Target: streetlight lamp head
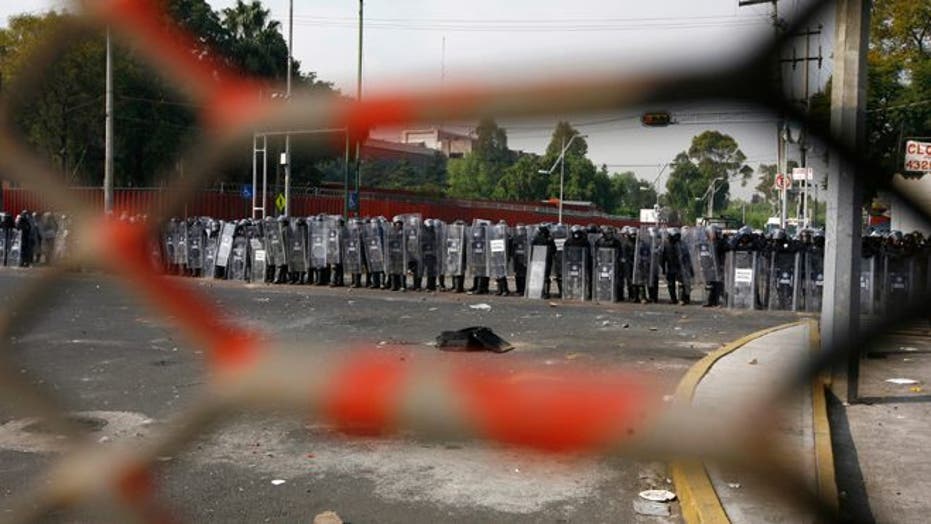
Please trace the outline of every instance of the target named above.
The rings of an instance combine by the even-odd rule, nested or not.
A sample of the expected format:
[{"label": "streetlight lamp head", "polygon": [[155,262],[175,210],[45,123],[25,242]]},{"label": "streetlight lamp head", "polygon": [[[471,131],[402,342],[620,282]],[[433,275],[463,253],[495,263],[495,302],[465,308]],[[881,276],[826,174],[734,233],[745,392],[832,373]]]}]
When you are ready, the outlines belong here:
[{"label": "streetlight lamp head", "polygon": [[538,174],[542,174],[549,175],[550,173],[550,171],[544,170],[538,170]]}]

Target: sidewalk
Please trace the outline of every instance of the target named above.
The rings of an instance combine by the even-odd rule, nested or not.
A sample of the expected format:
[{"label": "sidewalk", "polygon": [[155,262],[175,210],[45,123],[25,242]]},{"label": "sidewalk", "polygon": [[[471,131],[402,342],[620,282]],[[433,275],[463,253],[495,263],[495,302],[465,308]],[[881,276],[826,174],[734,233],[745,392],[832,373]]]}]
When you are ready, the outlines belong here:
[{"label": "sidewalk", "polygon": [[[679,386],[678,396],[692,394],[692,405],[725,413],[746,407],[753,399],[764,396],[802,361],[811,356],[814,343],[818,342],[816,323],[805,321],[750,335],[710,355],[694,367]],[[682,499],[683,513],[687,522],[733,522],[738,523],[781,522],[802,523],[816,520],[805,508],[799,507],[772,493],[765,481],[744,471],[730,471],[716,466],[686,467],[674,465],[673,471],[677,491]],[[795,462],[794,466],[808,482],[807,490],[834,496],[834,474],[823,388],[813,387],[800,392],[797,397],[772,410],[772,420],[778,420],[779,441]]]},{"label": "sidewalk", "polygon": [[[835,400],[830,405],[832,435],[837,453],[838,487],[841,491],[841,516],[862,521],[914,523],[927,522],[931,513],[931,397],[931,330],[925,321],[895,330],[874,348],[870,348],[861,365],[860,402],[846,406]],[[918,382],[914,384],[893,384],[888,379],[907,379]]]}]

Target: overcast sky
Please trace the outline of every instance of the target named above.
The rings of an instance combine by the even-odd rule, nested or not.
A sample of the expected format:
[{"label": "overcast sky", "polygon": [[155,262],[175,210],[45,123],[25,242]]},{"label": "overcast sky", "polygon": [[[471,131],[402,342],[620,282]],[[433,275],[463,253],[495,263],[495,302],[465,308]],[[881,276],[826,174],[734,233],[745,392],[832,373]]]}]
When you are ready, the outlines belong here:
[{"label": "overcast sky", "polygon": [[[640,0],[471,0],[467,2],[443,0],[367,0],[365,5],[364,86],[371,92],[385,86],[454,84],[458,81],[514,82],[592,72],[624,73],[654,69],[678,71],[703,68],[724,62],[731,63],[772,35],[771,4],[739,8],[737,0],[667,0],[648,2]],[[553,115],[535,122],[505,122],[511,148],[537,152],[544,151],[554,122],[559,118],[569,119],[588,135],[591,160],[617,172],[630,170],[652,183],[661,166],[687,147],[692,137],[706,129],[716,129],[736,137],[751,166],[775,162],[775,124],[771,116],[725,102],[698,102],[669,108],[684,124],[656,130],[639,126],[636,108],[613,115]],[[354,0],[294,0],[294,54],[305,70],[316,71],[321,79],[329,81],[348,94],[355,94],[358,2]],[[825,25],[822,36],[812,38],[813,53],[821,46],[826,59],[823,68],[811,67],[811,84],[822,85],[831,73],[832,13],[827,13],[817,21]],[[39,12],[68,5],[64,0],[21,0],[0,3],[0,21],[19,12]],[[263,1],[287,30],[288,0]],[[780,15],[791,16],[808,0],[781,0]],[[734,195],[746,198],[752,193],[752,184],[745,190],[731,186]],[[796,91],[800,93],[801,66],[794,72],[787,67],[785,73],[797,78]],[[216,10],[233,4],[236,0],[210,0]],[[798,39],[799,56],[804,52],[804,39]]]}]

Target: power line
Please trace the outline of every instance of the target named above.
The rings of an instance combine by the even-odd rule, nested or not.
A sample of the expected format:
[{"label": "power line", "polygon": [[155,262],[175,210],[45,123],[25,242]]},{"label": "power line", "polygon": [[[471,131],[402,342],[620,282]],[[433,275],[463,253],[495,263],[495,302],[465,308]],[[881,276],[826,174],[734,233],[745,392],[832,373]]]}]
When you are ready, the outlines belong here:
[{"label": "power line", "polygon": [[[539,24],[535,25],[513,24],[447,24],[400,22],[372,22],[367,25],[371,29],[417,31],[480,32],[601,32],[628,31],[703,29],[745,27],[764,25],[761,20],[743,18],[725,21],[707,22],[684,21],[668,23],[649,22],[645,23],[606,23],[602,20],[584,24]],[[307,19],[295,22],[295,24],[310,27],[355,28],[353,24],[347,21],[340,21]]]}]

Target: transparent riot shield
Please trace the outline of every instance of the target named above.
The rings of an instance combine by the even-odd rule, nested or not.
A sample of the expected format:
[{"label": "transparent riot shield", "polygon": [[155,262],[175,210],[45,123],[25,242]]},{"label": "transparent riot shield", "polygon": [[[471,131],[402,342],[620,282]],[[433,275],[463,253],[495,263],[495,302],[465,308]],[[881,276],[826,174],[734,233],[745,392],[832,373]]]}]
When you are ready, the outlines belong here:
[{"label": "transparent riot shield", "polygon": [[203,268],[204,249],[205,239],[205,233],[204,224],[200,219],[196,219],[190,226],[188,230],[187,247],[188,253],[187,257],[188,263],[188,267],[192,269],[199,270]]},{"label": "transparent riot shield", "polygon": [[550,246],[542,245],[530,245],[530,257],[527,271],[526,298],[539,300],[544,298],[545,286],[550,268],[551,260]]},{"label": "transparent riot shield", "polygon": [[362,224],[356,220],[352,220],[346,226],[345,233],[342,239],[342,247],[344,271],[351,274],[362,274],[363,251],[362,232]]},{"label": "transparent riot shield", "polygon": [[176,242],[175,238],[176,234],[176,226],[173,222],[165,225],[162,234],[162,247],[164,255],[165,264],[175,264],[176,257],[175,252],[175,246]]},{"label": "transparent riot shield", "polygon": [[63,217],[59,223],[59,228],[55,238],[53,253],[54,260],[63,260],[69,253],[71,238],[71,230],[70,221]]},{"label": "transparent riot shield", "polygon": [[18,229],[11,229],[9,236],[9,249],[7,255],[7,265],[10,267],[19,267],[22,262],[22,231]]},{"label": "transparent riot shield", "polygon": [[240,281],[245,281],[247,276],[248,246],[248,240],[239,233],[234,238],[229,259],[229,268],[228,279]]},{"label": "transparent riot shield", "polygon": [[307,228],[305,220],[301,218],[291,218],[288,222],[289,232],[287,236],[288,244],[287,262],[289,272],[293,272],[302,273],[307,271],[307,249],[306,245],[307,239]]},{"label": "transparent riot shield", "polygon": [[908,305],[912,283],[913,267],[913,260],[904,256],[896,254],[883,255],[883,281],[882,296],[884,311],[889,312]]},{"label": "transparent riot shield", "polygon": [[436,259],[436,275],[438,276],[447,274],[445,265],[446,259],[446,250],[447,224],[439,219],[433,219],[433,227],[435,231]]},{"label": "transparent riot shield", "polygon": [[824,251],[816,248],[814,249],[808,249],[803,253],[802,276],[802,286],[804,311],[821,313],[824,282]]},{"label": "transparent riot shield", "polygon": [[202,276],[205,278],[212,278],[216,275],[217,257],[220,239],[215,233],[213,234],[208,230],[205,240],[204,257],[204,270]]},{"label": "transparent riot shield", "polygon": [[508,251],[507,247],[508,241],[508,229],[506,225],[502,224],[498,224],[487,227],[486,231],[486,235],[488,246],[486,251],[488,264],[488,276],[494,279],[508,278]]},{"label": "transparent riot shield", "polygon": [[441,265],[440,262],[439,250],[440,239],[439,234],[442,234],[442,230],[438,230],[431,219],[429,225],[425,225],[420,235],[420,252],[422,259],[422,272],[424,276],[431,277],[435,277],[439,275]]},{"label": "transparent riot shield", "polygon": [[310,245],[309,248],[310,252],[309,257],[310,267],[314,269],[321,269],[327,267],[327,250],[328,244],[325,223],[321,217],[312,217],[308,225],[308,236]]},{"label": "transparent riot shield", "polygon": [[758,263],[759,259],[759,252],[750,250],[728,251],[725,256],[725,287],[727,299],[727,307],[734,309],[755,309],[756,304],[757,280],[759,273]]},{"label": "transparent riot shield", "polygon": [[373,221],[364,225],[363,233],[363,240],[365,244],[365,255],[369,273],[381,273],[386,271],[385,254],[381,225],[377,222]]},{"label": "transparent riot shield", "polygon": [[552,261],[552,266],[551,270],[552,274],[560,278],[562,274],[562,254],[564,245],[569,236],[569,231],[566,225],[562,224],[557,224],[550,228],[552,237],[555,243],[556,251]]},{"label": "transparent riot shield", "polygon": [[393,275],[403,275],[406,271],[404,243],[405,244],[404,232],[402,228],[398,228],[395,224],[391,224],[386,234],[387,258],[387,273]]},{"label": "transparent riot shield", "polygon": [[860,314],[873,315],[879,313],[880,295],[880,277],[881,273],[880,262],[880,257],[877,256],[861,257],[860,288]]},{"label": "transparent riot shield", "polygon": [[465,261],[466,232],[468,228],[463,224],[454,224],[447,225],[444,243],[444,270],[446,275],[451,276],[463,276],[466,270]]},{"label": "transparent riot shield", "polygon": [[263,235],[254,237],[250,239],[251,268],[250,281],[254,283],[264,283],[267,277],[268,265],[267,251]]},{"label": "transparent riot shield", "polygon": [[0,227],[0,266],[7,266],[7,258],[9,239],[9,232],[8,228]]},{"label": "transparent riot shield", "polygon": [[602,303],[614,303],[619,301],[618,288],[619,290],[620,266],[620,247],[596,247],[594,252],[593,285],[593,300]]},{"label": "transparent riot shield", "polygon": [[649,228],[644,226],[638,230],[633,257],[633,272],[632,277],[634,285],[647,286],[651,285],[654,275],[658,275],[659,270],[657,252],[659,240],[655,234],[651,232]]},{"label": "transparent riot shield", "polygon": [[284,237],[280,223],[271,217],[267,217],[264,221],[264,228],[266,255],[266,266],[278,266],[287,265],[287,255],[285,247]]},{"label": "transparent riot shield", "polygon": [[407,214],[399,216],[403,222],[403,227],[405,242],[405,261],[407,266],[411,266],[415,264],[419,272],[423,262],[423,256],[421,250],[422,218],[420,214]]},{"label": "transparent riot shield", "polygon": [[521,271],[525,271],[528,264],[529,246],[530,239],[528,235],[528,228],[525,226],[516,226],[512,232],[512,261],[514,272],[517,273]]},{"label": "transparent riot shield", "polygon": [[488,224],[480,223],[475,223],[469,229],[469,236],[468,243],[467,260],[469,272],[473,277],[488,277],[487,236]]},{"label": "transparent riot shield", "polygon": [[774,250],[770,256],[770,289],[768,306],[770,310],[776,310],[797,311],[799,307],[799,297],[800,253],[784,250]]},{"label": "transparent riot shield", "polygon": [[702,227],[694,227],[689,230],[689,242],[691,261],[696,284],[706,285],[715,282],[723,282],[722,268],[720,266],[716,252],[716,241],[710,228]]},{"label": "transparent riot shield", "polygon": [[217,254],[216,263],[216,267],[227,268],[228,266],[232,251],[234,235],[236,226],[232,222],[227,222],[222,225]]},{"label": "transparent riot shield", "polygon": [[174,239],[175,239],[174,252],[174,258],[173,263],[183,267],[188,265],[188,252],[187,248],[188,230],[187,222],[182,220],[176,224]]},{"label": "transparent riot shield", "polygon": [[336,216],[330,216],[325,220],[324,225],[326,244],[326,265],[337,265],[342,263],[341,249],[342,245],[342,239],[344,232],[344,227],[342,223],[342,217]]},{"label": "transparent riot shield", "polygon": [[589,250],[587,241],[585,246],[568,243],[564,246],[563,253],[562,273],[563,289],[563,299],[573,301],[586,301],[590,299]]}]

